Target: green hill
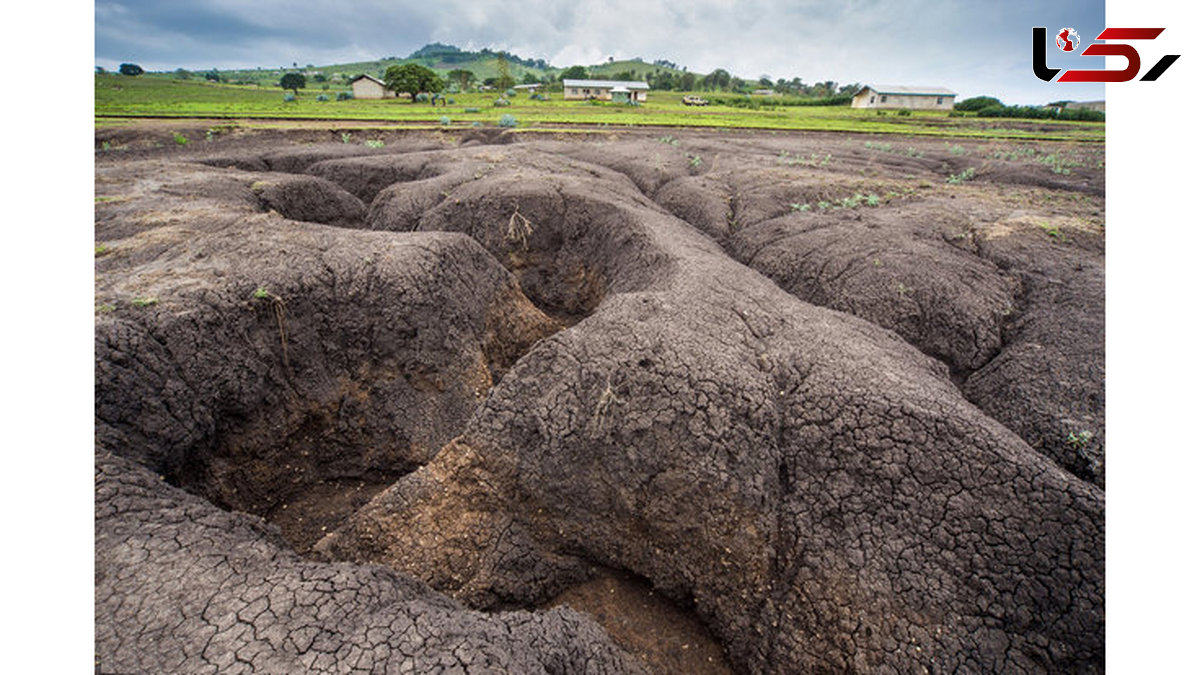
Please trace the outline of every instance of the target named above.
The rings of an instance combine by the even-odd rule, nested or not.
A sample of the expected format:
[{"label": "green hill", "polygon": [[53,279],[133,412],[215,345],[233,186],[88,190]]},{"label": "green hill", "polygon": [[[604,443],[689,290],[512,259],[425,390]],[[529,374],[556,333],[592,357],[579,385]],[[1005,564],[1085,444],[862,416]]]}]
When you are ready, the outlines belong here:
[{"label": "green hill", "polygon": [[[540,59],[528,59],[506,52],[487,49],[467,51],[452,45],[431,42],[404,58],[392,56],[370,61],[323,65],[299,64],[269,68],[147,72],[146,77],[202,80],[213,73],[222,83],[275,87],[286,72],[300,72],[308,78],[308,89],[321,89],[323,84],[332,90],[344,89],[349,80],[363,73],[380,79],[389,66],[407,63],[416,63],[430,68],[442,76],[455,69],[471,70],[478,82],[500,77],[499,57],[503,57],[507,63],[510,76],[518,83],[531,79],[540,82],[554,82],[565,68],[555,67]],[[656,65],[637,60],[625,60],[586,66],[589,78],[610,79],[617,76],[631,76],[635,79],[647,79],[654,73],[681,73],[685,71],[666,65]]]}]

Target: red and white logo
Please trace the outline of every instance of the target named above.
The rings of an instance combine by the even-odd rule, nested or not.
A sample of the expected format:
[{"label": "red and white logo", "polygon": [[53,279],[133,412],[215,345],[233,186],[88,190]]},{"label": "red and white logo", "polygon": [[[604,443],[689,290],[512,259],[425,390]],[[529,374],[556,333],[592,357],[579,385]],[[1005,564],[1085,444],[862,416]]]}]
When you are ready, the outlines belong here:
[{"label": "red and white logo", "polygon": [[1078,47],[1080,43],[1080,39],[1077,31],[1073,28],[1068,27],[1060,30],[1056,36],[1056,42],[1058,47],[1061,51],[1068,52],[1075,51]]},{"label": "red and white logo", "polygon": [[[1047,32],[1045,27],[1033,27],[1032,61],[1033,71],[1038,78],[1047,82],[1125,82],[1135,79],[1141,70],[1141,57],[1136,48],[1131,45],[1111,42],[1116,40],[1148,42],[1158,37],[1165,28],[1105,28],[1087,48],[1079,52],[1081,42],[1078,33],[1072,28],[1063,28],[1055,36],[1057,47],[1064,52],[1075,52],[1083,56],[1123,56],[1127,63],[1123,71],[1070,69],[1055,78],[1062,69],[1048,67],[1046,63],[1047,49]],[[1181,56],[1177,55],[1164,55],[1141,77],[1139,81],[1155,81]]]}]

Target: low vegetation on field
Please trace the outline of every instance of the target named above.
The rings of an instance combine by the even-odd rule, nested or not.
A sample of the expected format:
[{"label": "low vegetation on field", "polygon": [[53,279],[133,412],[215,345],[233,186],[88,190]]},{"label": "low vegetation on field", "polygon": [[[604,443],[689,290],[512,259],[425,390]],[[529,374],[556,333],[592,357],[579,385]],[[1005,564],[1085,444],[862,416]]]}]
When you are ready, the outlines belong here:
[{"label": "low vegetation on field", "polygon": [[506,96],[506,92],[454,93],[430,102],[413,102],[406,99],[363,100],[343,99],[343,91],[302,89],[285,93],[281,88],[219,83],[194,79],[188,80],[97,74],[95,78],[95,113],[98,119],[129,117],[319,119],[385,121],[448,127],[495,126],[503,114],[511,114],[525,126],[570,124],[624,126],[664,126],[851,131],[977,137],[1103,140],[1104,123],[1055,120],[985,119],[970,115],[951,117],[944,111],[886,111],[852,108],[847,105],[800,105],[803,99],[751,97],[736,95],[708,96],[712,104],[700,108],[684,106],[681,92],[651,91],[648,102],[637,106],[597,101],[564,101],[561,94]]}]

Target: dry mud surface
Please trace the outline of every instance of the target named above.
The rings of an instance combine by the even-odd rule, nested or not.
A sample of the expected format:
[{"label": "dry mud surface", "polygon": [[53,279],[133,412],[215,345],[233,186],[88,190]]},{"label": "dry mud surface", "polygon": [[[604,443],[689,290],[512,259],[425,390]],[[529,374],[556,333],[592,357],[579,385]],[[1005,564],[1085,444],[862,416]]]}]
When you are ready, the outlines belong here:
[{"label": "dry mud surface", "polygon": [[[423,672],[617,673],[636,672],[1098,672],[1104,670],[1104,175],[1099,165],[1057,173],[1033,153],[1001,158],[1008,145],[907,139],[884,151],[853,135],[647,130],[595,135],[381,132],[382,149],[317,130],[221,133],[180,146],[162,126],[96,132],[96,653],[99,672]],[[971,167],[973,180],[946,182]]]}]

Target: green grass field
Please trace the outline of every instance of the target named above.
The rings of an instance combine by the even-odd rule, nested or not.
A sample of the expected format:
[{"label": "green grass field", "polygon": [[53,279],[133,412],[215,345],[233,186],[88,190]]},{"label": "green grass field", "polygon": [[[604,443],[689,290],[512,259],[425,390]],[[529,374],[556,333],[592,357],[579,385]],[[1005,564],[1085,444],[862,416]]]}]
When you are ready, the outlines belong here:
[{"label": "green grass field", "polygon": [[[439,124],[442,117],[449,118],[451,126],[495,125],[502,114],[513,114],[521,127],[549,125],[721,127],[791,130],[844,131],[991,138],[1025,138],[1047,140],[1104,141],[1105,123],[1050,120],[1017,120],[951,117],[945,112],[914,112],[909,116],[838,106],[763,107],[757,110],[727,106],[688,107],[681,104],[682,93],[651,91],[648,103],[635,107],[618,104],[562,100],[562,94],[548,94],[549,101],[534,101],[519,93],[508,107],[494,107],[495,93],[451,95],[454,105],[440,106],[397,100],[335,100],[339,87],[302,89],[295,102],[284,102],[285,91],[277,87],[219,84],[204,81],[100,74],[95,76],[95,115],[99,124],[106,118],[146,117],[373,121],[399,123]],[[316,101],[319,94],[326,94],[331,101]],[[465,112],[469,108],[479,108],[477,113]]]}]

